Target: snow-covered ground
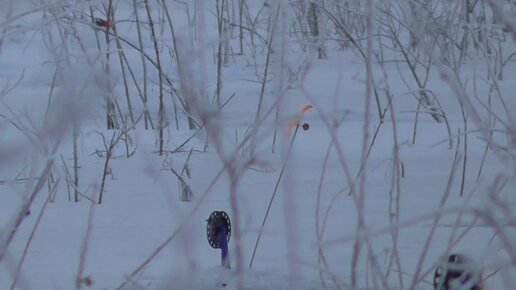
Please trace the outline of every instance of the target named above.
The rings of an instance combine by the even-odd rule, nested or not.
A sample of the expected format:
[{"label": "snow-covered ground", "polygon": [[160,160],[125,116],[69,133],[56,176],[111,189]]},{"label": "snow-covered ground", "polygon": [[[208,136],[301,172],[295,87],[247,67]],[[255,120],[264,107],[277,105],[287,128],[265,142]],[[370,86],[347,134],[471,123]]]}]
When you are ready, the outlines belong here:
[{"label": "snow-covered ground", "polygon": [[[98,201],[106,159],[106,148],[115,130],[105,130],[104,83],[112,86],[122,111],[127,112],[123,80],[116,48],[112,42],[110,77],[106,76],[97,52],[95,35],[87,17],[73,23],[73,28],[54,27],[48,15],[38,12],[21,17],[19,30],[10,28],[3,39],[0,55],[0,85],[11,86],[23,75],[14,89],[0,96],[0,198],[0,289],[276,289],[350,289],[354,268],[359,289],[433,289],[433,271],[438,262],[449,252],[467,253],[483,272],[487,289],[511,289],[515,272],[509,261],[516,258],[510,250],[515,241],[511,214],[514,210],[514,161],[494,147],[485,152],[486,143],[473,116],[468,118],[467,142],[459,98],[437,68],[432,69],[427,86],[438,98],[449,124],[435,122],[431,115],[420,112],[413,144],[414,122],[418,103],[405,84],[411,73],[403,62],[373,63],[373,75],[381,96],[382,111],[389,102],[385,92],[393,97],[385,118],[380,122],[374,96],[366,109],[365,65],[355,50],[336,51],[328,45],[328,59],[317,59],[315,54],[301,52],[296,42],[286,37],[286,53],[274,52],[261,115],[269,114],[258,126],[255,142],[240,143],[253,132],[266,54],[265,45],[243,55],[231,55],[228,65],[223,66],[222,100],[234,96],[200,132],[188,130],[185,113],[178,111],[180,129],[176,129],[172,99],[167,92],[165,100],[169,125],[165,131],[165,154],[158,156],[158,130],[144,130],[143,119],[118,142],[109,163],[102,204],[93,206],[89,199]],[[216,65],[217,33],[214,1],[200,1],[203,18],[205,50],[187,51],[190,31],[182,4],[170,1],[178,37],[185,51],[186,66],[195,76],[191,86],[210,95],[198,109],[202,113],[214,94],[217,82]],[[487,104],[490,90],[485,59],[477,54],[463,64],[460,76],[467,93],[484,119],[490,115],[481,105]],[[220,266],[220,252],[211,248],[206,240],[206,220],[213,210],[226,210],[234,224],[230,244],[231,271]],[[505,78],[496,83],[510,113],[516,108],[515,61],[508,61],[504,68]],[[73,122],[79,123],[78,148],[80,202],[71,201],[73,177]],[[190,153],[189,166],[193,201],[181,203],[178,180],[169,167],[180,173]],[[178,79],[175,62],[170,55],[171,38],[165,32],[161,38],[163,70],[174,80]],[[158,107],[157,70],[149,66],[149,109],[156,126]],[[287,126],[307,103],[314,107],[302,115],[301,124],[308,123],[310,129],[288,134]],[[143,73],[139,53],[125,44],[124,48],[140,83]],[[138,43],[135,24],[120,22],[118,33],[130,43]],[[118,19],[133,19],[132,1],[122,1],[115,7]],[[15,227],[21,209],[33,192],[37,193],[20,225]],[[494,133],[494,141],[510,148],[510,136],[503,131]],[[131,97],[139,115],[143,109],[134,85],[130,82]],[[363,163],[364,131],[368,142],[374,141],[367,163]],[[492,116],[506,116],[498,101],[493,101]],[[147,33],[145,52],[154,59],[153,45]],[[507,56],[516,48],[509,38],[504,44]],[[494,222],[481,215],[493,211],[500,217]],[[506,208],[500,207],[490,198],[495,191]],[[261,235],[251,269],[250,264],[257,236]],[[16,4],[14,16],[31,8]],[[272,196],[273,201],[263,229],[262,223]],[[59,35],[68,38],[66,54]],[[254,14],[261,6],[247,1]],[[192,135],[196,135],[178,151],[172,152]],[[509,112],[501,123],[513,124]],[[58,68],[55,83],[56,61],[69,64]],[[53,163],[50,175],[44,171],[49,161]],[[14,227],[16,231],[12,241],[5,241]],[[238,38],[231,39],[232,49],[237,50]],[[361,249],[355,257],[357,233]],[[76,284],[79,272],[82,280],[93,283]],[[380,285],[379,273],[384,275],[386,284]],[[143,19],[146,12],[142,5],[138,12]],[[275,101],[280,100],[277,123]],[[281,69],[282,57],[290,72]],[[356,228],[361,215],[365,226]],[[43,189],[36,186],[44,176]],[[273,138],[277,129],[277,139],[273,150]],[[351,193],[348,181],[355,180]],[[450,149],[449,131],[454,141]],[[366,165],[359,178],[361,163]],[[162,14],[155,19],[165,22]],[[463,174],[464,188],[460,197]]]}]

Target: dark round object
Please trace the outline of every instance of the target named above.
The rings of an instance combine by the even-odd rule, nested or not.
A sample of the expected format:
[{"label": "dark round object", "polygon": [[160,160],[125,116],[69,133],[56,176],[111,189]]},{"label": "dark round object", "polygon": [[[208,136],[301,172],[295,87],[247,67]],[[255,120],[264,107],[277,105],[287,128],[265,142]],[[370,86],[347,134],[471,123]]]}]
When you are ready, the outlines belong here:
[{"label": "dark round object", "polygon": [[308,123],[304,123],[302,126],[302,127],[306,132],[308,130],[310,126],[309,125]]},{"label": "dark round object", "polygon": [[227,233],[227,241],[229,242],[231,234],[231,224],[230,219],[227,213],[223,211],[213,211],[207,220],[207,226],[206,231],[207,239],[211,247],[216,249],[220,248],[220,241],[219,237],[222,228],[225,228]]},{"label": "dark round object", "polygon": [[437,267],[434,273],[434,289],[439,290],[452,290],[465,284],[473,285],[467,289],[473,290],[480,290],[480,275],[473,270],[469,264],[471,261],[466,256],[458,254],[452,254],[448,256],[448,260]]}]

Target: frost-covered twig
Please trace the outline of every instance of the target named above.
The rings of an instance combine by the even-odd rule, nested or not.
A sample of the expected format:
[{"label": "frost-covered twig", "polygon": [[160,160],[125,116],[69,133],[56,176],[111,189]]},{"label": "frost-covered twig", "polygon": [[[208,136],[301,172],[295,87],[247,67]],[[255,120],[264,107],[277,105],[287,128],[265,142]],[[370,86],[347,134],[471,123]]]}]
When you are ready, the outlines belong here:
[{"label": "frost-covered twig", "polygon": [[[11,290],[14,290],[17,283],[22,273],[21,274],[21,269],[25,260],[27,256],[28,250],[34,238],[36,232],[39,227],[42,218],[44,214],[48,204],[50,201],[51,195],[49,192],[49,194],[43,205],[28,239],[19,262],[16,272],[11,285]],[[56,191],[58,183],[59,182],[55,183],[52,189],[52,192]]]},{"label": "frost-covered twig", "polygon": [[[277,5],[276,12],[274,18],[272,15],[273,12],[271,10],[271,18],[273,22],[271,24],[271,29],[269,33],[270,35],[268,40],[267,51],[262,79],[260,90],[259,99],[256,112],[255,119],[256,124],[262,116],[262,109],[265,90],[268,78],[270,62],[272,50],[273,50],[272,45],[276,31],[279,17],[281,9],[281,5]],[[251,156],[253,156],[255,148],[252,144]],[[255,129],[255,136],[252,138],[255,139],[257,131]]]},{"label": "frost-covered twig", "polygon": [[513,17],[512,19],[505,14],[502,8],[502,7],[493,0],[487,0],[487,2],[492,9],[496,17],[498,17],[504,24],[505,25],[512,36],[514,41],[516,42],[516,23],[514,23]]},{"label": "frost-covered twig", "polygon": [[151,33],[151,37],[153,44],[155,53],[156,61],[156,67],[158,71],[159,77],[158,76],[159,92],[158,100],[159,102],[158,116],[159,144],[159,156],[163,155],[164,149],[164,131],[167,126],[166,122],[164,101],[163,88],[163,78],[160,76],[164,74],[162,68],[157,36],[155,31],[153,19],[151,15],[151,10],[149,4],[149,0],[144,1],[147,14],[147,19],[148,17]]},{"label": "frost-covered twig", "polygon": [[102,204],[106,180],[107,175],[110,173],[109,163],[112,157],[113,151],[117,145],[120,140],[125,136],[126,136],[128,132],[134,128],[143,115],[142,112],[135,122],[127,126],[127,121],[125,124],[127,127],[122,130],[117,130],[113,131],[109,144],[106,141],[105,137],[102,133],[98,132],[96,133],[100,135],[103,141],[105,152],[105,159],[100,187],[98,198],[98,204]]},{"label": "frost-covered twig", "polygon": [[1,263],[7,250],[11,243],[21,224],[25,218],[27,213],[38,194],[44,186],[45,183],[53,165],[53,159],[46,161],[46,165],[42,171],[39,179],[33,188],[29,196],[19,209],[12,223],[5,228],[2,232],[0,236],[0,263]]},{"label": "frost-covered twig", "polygon": [[[120,70],[121,70],[124,89],[125,94],[126,96],[127,108],[129,112],[129,116],[131,120],[131,122],[135,123],[135,118],[133,112],[133,107],[131,102],[126,71],[125,63],[130,67],[129,63],[125,62],[125,52],[123,50],[120,40],[117,38],[115,38],[115,41],[118,52],[120,66]],[[113,33],[117,34],[116,22],[114,18],[114,11],[113,14],[113,18],[111,24],[110,22],[110,26],[113,30]]]},{"label": "frost-covered twig", "polygon": [[[402,273],[401,258],[399,251],[399,228],[395,227],[394,224],[399,224],[401,203],[401,180],[403,177],[403,166],[400,157],[400,150],[398,132],[398,126],[393,103],[393,95],[387,81],[385,87],[385,93],[388,99],[392,127],[393,149],[392,148],[393,160],[391,186],[389,193],[389,219],[392,230],[391,236],[392,240],[392,252],[388,269],[386,272],[386,277],[388,277],[390,273],[392,263],[394,262],[397,268],[399,286],[402,290],[404,285]],[[380,64],[381,69],[386,80],[388,80],[388,76],[383,64]]]},{"label": "frost-covered twig", "polygon": [[[436,230],[438,223],[442,216],[439,213],[435,218],[425,243],[422,248],[423,249],[419,258],[415,271],[414,278],[411,283],[409,289],[412,290],[416,289],[418,280],[421,274],[422,267],[429,249],[432,240]],[[442,196],[440,201],[439,208],[444,208],[445,205],[450,195],[455,176],[461,156],[458,152],[459,143],[458,141],[457,148],[448,179],[447,183],[446,188]]]},{"label": "frost-covered twig", "polygon": [[[324,277],[323,276],[323,270],[329,270],[324,249],[322,246],[322,241],[324,233],[324,228],[321,229],[320,214],[322,191],[323,183],[326,172],[327,165],[330,155],[331,150],[334,145],[334,140],[332,140],[329,145],[323,161],[321,173],[317,190],[316,207],[315,215],[316,227],[315,227],[318,246],[318,253],[319,257],[318,259],[320,268],[319,269],[319,275],[322,283],[325,289],[327,289]],[[340,289],[340,285],[333,275],[332,277],[332,281],[337,288]],[[322,262],[322,266],[320,265]]]},{"label": "frost-covered twig", "polygon": [[132,0],[134,14],[135,16],[138,41],[139,46],[138,50],[143,53],[140,53],[143,75],[143,92],[141,93],[144,106],[144,113],[145,111],[144,120],[144,124],[146,131],[149,127],[149,123],[152,120],[148,111],[147,101],[148,99],[147,94],[148,90],[147,79],[147,65],[145,59],[143,41],[142,30],[141,26],[142,26],[139,16],[137,0]]},{"label": "frost-covered twig", "polygon": [[96,205],[91,202],[88,215],[86,232],[82,242],[79,259],[79,263],[77,275],[75,280],[76,284],[76,290],[81,290],[84,283],[85,284],[90,284],[91,282],[90,277],[84,277],[84,271],[86,260],[87,255],[91,238],[91,233],[93,224],[93,219]]}]

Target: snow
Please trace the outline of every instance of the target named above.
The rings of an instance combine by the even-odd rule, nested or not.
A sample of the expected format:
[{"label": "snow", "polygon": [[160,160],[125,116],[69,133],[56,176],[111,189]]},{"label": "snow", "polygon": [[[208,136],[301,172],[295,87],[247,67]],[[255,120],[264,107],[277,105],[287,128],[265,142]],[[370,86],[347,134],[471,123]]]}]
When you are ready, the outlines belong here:
[{"label": "snow", "polygon": [[[484,282],[489,289],[510,289],[514,272],[511,262],[515,256],[500,234],[501,228],[514,246],[513,212],[514,208],[514,161],[491,148],[482,164],[486,143],[471,117],[468,121],[468,145],[464,196],[460,196],[464,147],[464,125],[459,101],[447,83],[434,68],[427,83],[446,113],[454,145],[449,149],[447,127],[423,112],[419,115],[416,142],[412,143],[417,102],[399,75],[410,76],[407,65],[392,63],[374,66],[375,83],[384,90],[386,83],[393,97],[394,125],[389,111],[380,124],[374,98],[368,116],[364,105],[366,72],[364,64],[355,51],[328,51],[329,59],[321,60],[307,52],[303,54],[294,41],[288,43],[287,64],[296,74],[280,73],[281,52],[275,52],[261,114],[268,116],[260,123],[252,146],[241,142],[252,135],[267,47],[260,47],[252,54],[230,56],[230,63],[223,67],[222,100],[235,96],[201,131],[188,130],[185,113],[178,111],[179,131],[175,125],[172,99],[167,92],[165,99],[169,124],[165,131],[167,153],[158,156],[157,130],[144,130],[143,119],[117,145],[110,161],[102,205],[92,205],[87,199],[98,200],[106,154],[105,149],[114,131],[105,129],[104,95],[112,88],[124,113],[127,109],[121,72],[113,41],[109,79],[103,70],[103,56],[97,55],[95,37],[85,18],[73,23],[66,37],[78,35],[89,54],[84,54],[75,41],[67,40],[72,58],[71,66],[59,68],[50,107],[49,97],[58,58],[61,66],[65,56],[54,24],[45,24],[39,12],[16,21],[23,28],[3,39],[0,55],[0,84],[13,84],[23,75],[19,84],[7,94],[0,94],[0,243],[2,247],[23,205],[27,202],[48,161],[53,161],[52,181],[57,187],[54,193],[45,181],[0,261],[0,289],[10,289],[26,245],[30,242],[15,289],[74,289],[81,262],[85,268],[81,276],[91,278],[92,286],[79,285],[84,289],[188,289],[350,289],[355,237],[363,235],[357,269],[358,289],[382,288],[372,273],[374,262],[383,273],[388,272],[390,289],[409,289],[420,262],[423,275],[413,289],[432,289],[433,270],[447,252],[467,253],[487,275],[502,269]],[[217,34],[213,3],[204,1],[205,26],[198,37],[206,43],[204,50],[189,49],[185,68],[195,76],[190,85],[208,96],[193,109],[200,114],[207,111],[216,86],[216,62]],[[241,230],[230,238],[231,271],[220,266],[220,252],[211,248],[206,240],[206,220],[213,210],[225,210]],[[482,107],[492,89],[486,77],[488,68],[482,56],[475,56],[462,66],[461,76],[466,88],[482,118],[491,117]],[[509,110],[507,115],[498,98],[493,103],[493,113],[512,126],[516,66],[510,60],[505,67],[505,79],[497,82]],[[355,183],[355,195],[364,192],[364,208],[359,210],[349,188],[349,178],[359,181],[365,121],[369,121],[369,142],[381,125],[363,175],[366,186],[362,189]],[[79,122],[78,151],[81,201],[71,202],[73,170],[72,122]],[[170,167],[180,173],[191,149],[189,182],[194,194],[192,202],[181,202],[178,181]],[[170,1],[179,37],[186,48],[192,32],[181,4]],[[149,109],[156,126],[158,107],[157,72],[149,63]],[[174,60],[169,56],[170,36],[163,36],[160,43],[165,72],[174,80],[178,77]],[[287,135],[287,125],[308,102],[315,108],[303,114],[301,123],[308,123],[311,128]],[[395,145],[399,145],[399,161],[404,174],[400,179],[399,211],[395,209]],[[139,43],[133,23],[120,23],[117,31],[132,43]],[[139,53],[124,46],[139,82],[143,74]],[[118,19],[132,19],[132,1],[121,1],[116,8]],[[510,127],[496,132],[493,139],[511,150]],[[129,87],[133,103],[140,114],[143,107],[131,80]],[[498,213],[497,225],[478,217],[480,212]],[[263,229],[262,222],[279,178],[279,185]],[[390,261],[393,250],[398,252],[402,273]],[[149,34],[144,41],[147,55],[155,57]],[[358,213],[364,214],[366,228],[357,232]],[[491,199],[491,192],[499,192],[505,208]],[[252,268],[248,267],[259,234],[261,236]],[[277,88],[291,79],[291,89],[279,94]],[[279,100],[281,114],[277,124],[275,120],[275,102]],[[399,230],[397,245],[393,245],[392,228]],[[260,8],[258,3],[248,3],[254,14]],[[514,51],[514,43],[506,41],[504,49]],[[191,140],[177,152],[171,152],[193,135]],[[18,13],[29,8],[14,2]],[[53,31],[53,45],[43,35]],[[143,5],[139,10],[140,17],[147,19]],[[230,40],[234,51],[238,46],[237,38]],[[272,153],[275,128],[278,138]],[[319,254],[322,249],[326,260],[322,264]],[[382,107],[389,102],[382,93]],[[227,165],[237,172],[235,180]],[[88,247],[82,258],[81,249]]]}]

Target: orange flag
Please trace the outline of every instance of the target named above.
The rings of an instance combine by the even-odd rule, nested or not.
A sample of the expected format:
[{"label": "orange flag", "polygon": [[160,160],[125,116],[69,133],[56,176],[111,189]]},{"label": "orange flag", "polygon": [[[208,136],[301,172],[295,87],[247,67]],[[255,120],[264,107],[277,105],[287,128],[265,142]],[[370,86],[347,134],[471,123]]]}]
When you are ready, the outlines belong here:
[{"label": "orange flag", "polygon": [[303,106],[299,115],[295,117],[289,122],[288,127],[287,136],[291,136],[292,130],[299,126],[302,116],[313,107],[311,104],[306,104],[308,105]]}]

